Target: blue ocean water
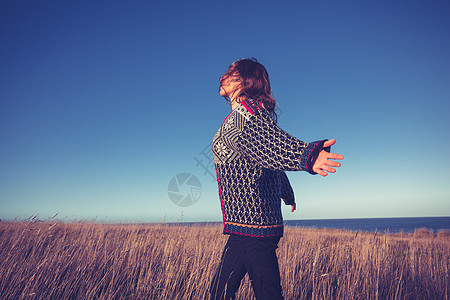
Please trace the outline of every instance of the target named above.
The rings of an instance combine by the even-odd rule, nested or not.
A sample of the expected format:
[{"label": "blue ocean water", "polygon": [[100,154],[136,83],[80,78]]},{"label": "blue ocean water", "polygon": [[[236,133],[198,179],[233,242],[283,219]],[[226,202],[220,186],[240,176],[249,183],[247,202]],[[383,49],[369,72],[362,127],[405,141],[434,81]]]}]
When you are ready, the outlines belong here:
[{"label": "blue ocean water", "polygon": [[340,229],[354,231],[379,232],[382,233],[396,233],[400,232],[409,233],[413,233],[415,229],[422,228],[432,229],[435,234],[440,230],[445,229],[450,230],[450,217],[411,217],[409,218],[372,218],[350,219],[335,219],[301,220],[285,220],[285,225],[290,226],[308,228],[327,228]]}]

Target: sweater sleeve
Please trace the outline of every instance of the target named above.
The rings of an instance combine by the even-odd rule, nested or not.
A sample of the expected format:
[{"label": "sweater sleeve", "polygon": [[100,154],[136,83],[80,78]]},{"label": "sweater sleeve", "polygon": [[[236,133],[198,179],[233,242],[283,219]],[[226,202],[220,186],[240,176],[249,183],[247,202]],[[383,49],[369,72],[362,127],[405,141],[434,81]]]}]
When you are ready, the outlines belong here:
[{"label": "sweater sleeve", "polygon": [[293,205],[295,202],[294,193],[289,181],[289,180],[285,172],[280,172],[281,193],[281,197],[286,205]]},{"label": "sweater sleeve", "polygon": [[274,170],[287,171],[297,171],[301,170],[309,172],[311,174],[317,174],[311,169],[318,155],[323,148],[323,144],[325,140],[308,143],[306,143],[292,136],[277,126],[270,118],[267,113],[260,110],[254,112],[251,118],[247,119],[238,138],[236,140],[238,149],[243,153],[261,165],[262,167]]}]

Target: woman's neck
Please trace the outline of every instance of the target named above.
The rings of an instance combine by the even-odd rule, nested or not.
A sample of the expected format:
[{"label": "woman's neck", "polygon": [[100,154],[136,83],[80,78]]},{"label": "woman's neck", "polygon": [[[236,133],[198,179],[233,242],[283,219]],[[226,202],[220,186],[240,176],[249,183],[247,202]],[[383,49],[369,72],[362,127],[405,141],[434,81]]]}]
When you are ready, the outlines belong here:
[{"label": "woman's neck", "polygon": [[232,98],[230,99],[232,107],[232,111],[233,110],[244,100],[245,100],[245,97],[241,96],[241,97]]},{"label": "woman's neck", "polygon": [[241,103],[234,100],[231,101],[232,109],[233,110]]}]

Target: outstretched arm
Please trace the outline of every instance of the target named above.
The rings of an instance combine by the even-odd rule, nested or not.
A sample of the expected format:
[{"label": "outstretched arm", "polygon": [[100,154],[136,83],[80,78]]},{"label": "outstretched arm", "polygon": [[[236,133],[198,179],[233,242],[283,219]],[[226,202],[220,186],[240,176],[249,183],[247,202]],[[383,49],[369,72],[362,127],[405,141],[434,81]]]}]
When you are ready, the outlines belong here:
[{"label": "outstretched arm", "polygon": [[[322,150],[319,154],[313,166],[313,171],[322,176],[327,176],[329,172],[330,173],[335,173],[336,171],[335,167],[336,168],[341,166],[342,165],[338,162],[334,161],[335,160],[341,160],[344,158],[342,155],[335,153],[331,153],[324,150]],[[332,139],[325,142],[323,146],[324,148],[332,146],[336,141]]]}]

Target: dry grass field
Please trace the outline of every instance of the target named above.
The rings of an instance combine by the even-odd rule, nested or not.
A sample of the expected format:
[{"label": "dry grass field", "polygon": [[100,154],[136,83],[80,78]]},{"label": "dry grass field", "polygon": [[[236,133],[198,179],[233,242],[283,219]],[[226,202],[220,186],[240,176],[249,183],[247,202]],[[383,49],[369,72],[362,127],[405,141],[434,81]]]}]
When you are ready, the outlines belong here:
[{"label": "dry grass field", "polygon": [[[208,286],[217,267],[226,238],[221,233],[221,226],[212,226],[122,225],[83,223],[0,222],[0,299],[203,299],[207,297]],[[436,236],[424,229],[418,230],[413,234],[389,234],[359,233],[336,230],[286,228],[285,237],[281,240],[278,253],[285,299],[449,299],[449,276],[450,238],[448,232],[441,232]],[[239,290],[238,299],[254,299],[247,276]]]}]

